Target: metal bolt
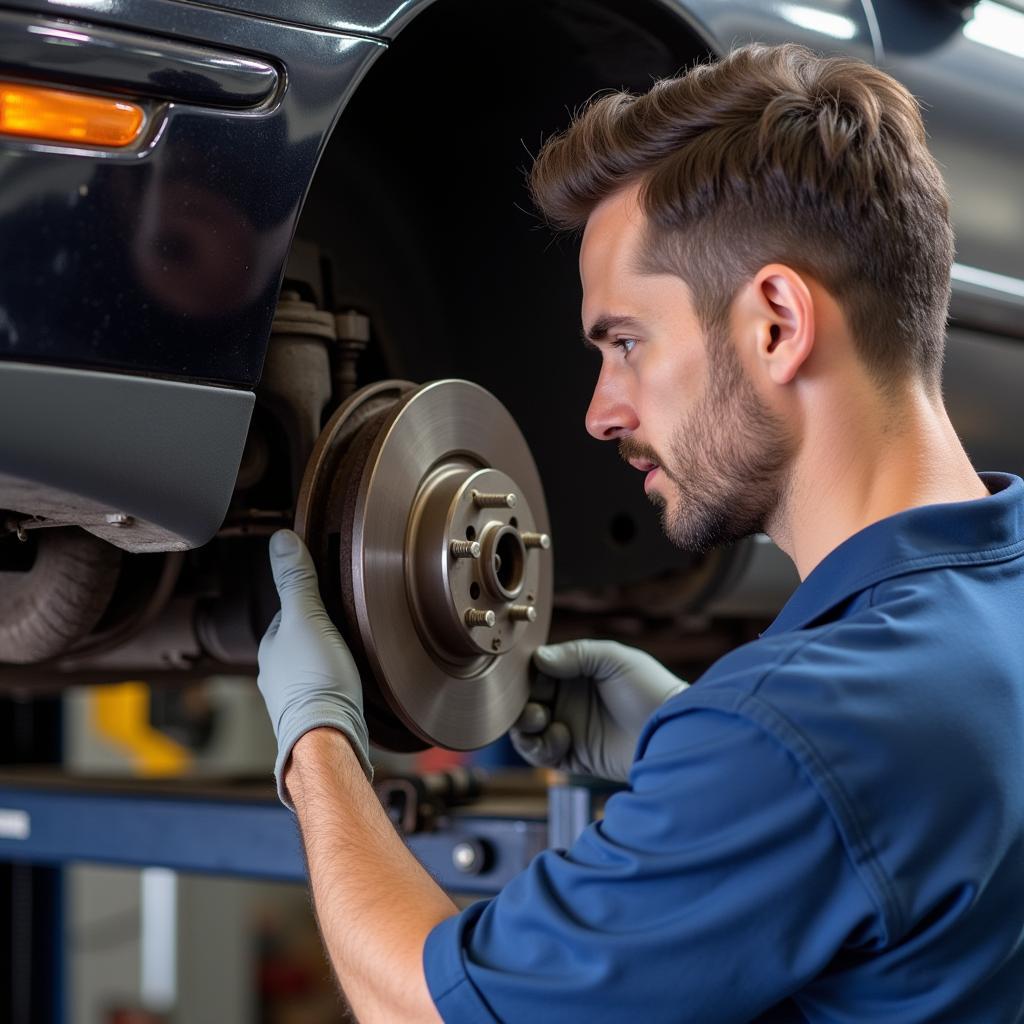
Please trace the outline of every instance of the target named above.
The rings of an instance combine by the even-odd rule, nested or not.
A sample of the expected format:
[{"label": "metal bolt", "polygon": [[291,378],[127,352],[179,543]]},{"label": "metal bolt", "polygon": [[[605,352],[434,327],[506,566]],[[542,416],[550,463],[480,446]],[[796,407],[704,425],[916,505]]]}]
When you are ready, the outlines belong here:
[{"label": "metal bolt", "polygon": [[348,310],[335,315],[335,321],[338,339],[358,343],[363,347],[370,341],[370,332],[371,326],[370,317],[356,310]]},{"label": "metal bolt", "polygon": [[481,851],[475,843],[463,841],[456,844],[452,849],[451,857],[453,865],[458,871],[468,874],[474,874],[480,872],[482,865]]},{"label": "metal bolt", "polygon": [[110,513],[105,516],[106,524],[117,527],[127,527],[133,525],[134,521],[132,516],[122,513]]},{"label": "metal bolt", "polygon": [[509,616],[512,621],[534,623],[537,617],[537,612],[535,607],[531,605],[511,605],[509,608]]},{"label": "metal bolt", "polygon": [[452,540],[450,544],[450,553],[453,558],[471,558],[476,559],[480,557],[481,553],[481,547],[479,542],[474,541]]},{"label": "metal bolt", "polygon": [[491,610],[471,609],[466,610],[464,618],[466,625],[470,627],[486,627],[491,628],[495,626],[496,620],[495,613]]},{"label": "metal bolt", "polygon": [[529,532],[522,532],[521,539],[525,547],[529,549],[536,548],[547,550],[551,547],[551,539],[549,535],[545,533]]},{"label": "metal bolt", "polygon": [[473,501],[477,508],[516,508],[518,501],[517,496],[513,493],[502,494],[484,493],[473,490],[471,496]]}]

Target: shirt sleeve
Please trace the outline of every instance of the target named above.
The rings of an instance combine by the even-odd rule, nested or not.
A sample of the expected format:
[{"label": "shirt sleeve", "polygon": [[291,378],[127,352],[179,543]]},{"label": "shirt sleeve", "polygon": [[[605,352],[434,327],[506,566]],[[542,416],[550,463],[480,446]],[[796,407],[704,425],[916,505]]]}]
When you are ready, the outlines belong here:
[{"label": "shirt sleeve", "polygon": [[630,788],[609,799],[603,820],[590,826],[569,851],[544,851],[493,900],[481,902],[438,925],[428,937],[423,954],[427,983],[444,1021],[562,1022],[570,1007],[573,1019],[604,1022],[642,1019],[650,1023],[689,1020],[705,1023],[748,1021],[775,1006],[825,969],[850,938],[872,932],[878,913],[849,858],[824,801],[793,756],[777,739],[741,715],[698,707],[663,719],[653,731],[631,774]]}]

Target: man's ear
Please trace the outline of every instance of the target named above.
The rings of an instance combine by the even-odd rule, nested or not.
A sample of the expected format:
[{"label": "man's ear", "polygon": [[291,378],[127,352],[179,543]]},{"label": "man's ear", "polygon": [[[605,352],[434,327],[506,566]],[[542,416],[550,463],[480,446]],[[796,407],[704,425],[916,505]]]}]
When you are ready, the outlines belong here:
[{"label": "man's ear", "polygon": [[792,268],[782,264],[770,264],[761,268],[744,291],[742,313],[755,344],[757,358],[773,382],[782,385],[790,383],[812,353],[815,340],[815,313],[812,295],[803,277]]}]

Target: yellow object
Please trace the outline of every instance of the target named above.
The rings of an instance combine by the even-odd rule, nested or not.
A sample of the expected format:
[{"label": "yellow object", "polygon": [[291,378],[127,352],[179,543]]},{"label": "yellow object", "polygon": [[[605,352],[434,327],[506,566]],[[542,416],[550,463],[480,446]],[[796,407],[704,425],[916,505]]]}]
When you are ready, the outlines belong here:
[{"label": "yellow object", "polygon": [[145,113],[138,105],[119,99],[0,81],[0,133],[56,141],[73,142],[106,147],[124,147],[135,141],[142,128]]},{"label": "yellow object", "polygon": [[112,744],[119,747],[133,758],[133,766],[140,776],[166,776],[179,774],[189,764],[190,756],[185,748],[151,727],[149,720],[150,692],[146,683],[133,681],[112,685],[94,687],[91,692],[93,724],[98,734]]}]

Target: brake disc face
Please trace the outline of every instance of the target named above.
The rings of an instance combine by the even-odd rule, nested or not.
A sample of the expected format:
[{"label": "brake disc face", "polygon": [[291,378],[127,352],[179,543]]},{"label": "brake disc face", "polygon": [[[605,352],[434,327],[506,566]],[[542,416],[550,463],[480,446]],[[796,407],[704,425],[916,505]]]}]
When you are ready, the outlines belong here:
[{"label": "brake disc face", "polygon": [[547,512],[540,479],[527,444],[509,412],[487,390],[466,381],[446,380],[419,386],[399,381],[382,382],[360,390],[340,407],[322,432],[305,474],[297,506],[296,528],[313,553],[327,610],[350,643],[363,677],[365,707],[371,739],[382,747],[405,751],[436,745],[458,750],[477,749],[502,735],[515,720],[527,700],[529,663],[533,650],[547,639],[551,616],[553,573]]}]

